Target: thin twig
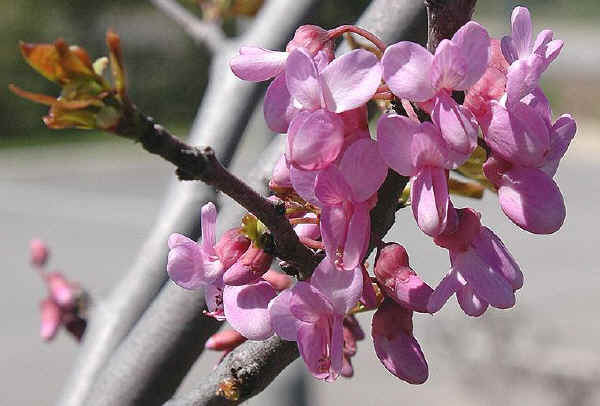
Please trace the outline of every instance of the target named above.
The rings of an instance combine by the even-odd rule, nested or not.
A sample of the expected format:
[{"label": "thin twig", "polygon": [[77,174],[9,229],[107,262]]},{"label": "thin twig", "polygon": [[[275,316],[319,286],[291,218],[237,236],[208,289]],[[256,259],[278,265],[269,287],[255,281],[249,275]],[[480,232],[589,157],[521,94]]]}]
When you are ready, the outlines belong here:
[{"label": "thin twig", "polygon": [[442,40],[451,38],[457,30],[471,19],[474,9],[477,0],[426,0],[425,3],[427,8],[428,22],[428,36],[427,47],[430,52],[434,53],[437,47]]},{"label": "thin twig", "polygon": [[150,0],[151,3],[169,17],[182,27],[183,30],[196,42],[204,46],[213,53],[217,53],[219,49],[223,47],[227,40],[219,26],[214,23],[202,20],[190,12],[180,5],[174,0]]}]

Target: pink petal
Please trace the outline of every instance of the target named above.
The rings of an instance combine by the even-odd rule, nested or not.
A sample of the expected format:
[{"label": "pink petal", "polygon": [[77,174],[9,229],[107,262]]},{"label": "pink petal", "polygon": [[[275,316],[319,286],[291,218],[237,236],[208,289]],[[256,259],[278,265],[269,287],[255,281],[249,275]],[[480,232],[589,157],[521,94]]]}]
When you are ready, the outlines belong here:
[{"label": "pink petal", "polygon": [[370,198],[379,188],[384,181],[387,175],[387,167],[379,154],[376,142],[370,139],[363,138],[356,141],[346,149],[340,163],[339,168],[347,183],[352,188],[352,200],[355,202],[363,202]]},{"label": "pink petal", "polygon": [[476,295],[493,306],[499,308],[509,308],[515,305],[515,298],[511,284],[503,277],[503,275],[486,263],[478,256],[474,250],[468,250],[463,252],[456,252],[452,257],[452,263],[453,269],[463,277],[472,288]]},{"label": "pink petal", "polygon": [[377,145],[381,156],[386,164],[400,174],[404,176],[412,176],[416,173],[416,169],[413,164],[410,148],[414,134],[419,131],[419,124],[411,120],[406,117],[394,114],[383,114],[379,120],[377,126]]},{"label": "pink petal", "polygon": [[224,310],[227,320],[232,327],[242,335],[250,340],[264,340],[270,337],[273,333],[269,316],[268,304],[276,295],[275,291],[267,281],[260,281],[254,284],[242,286],[225,286],[223,293]]},{"label": "pink petal", "polygon": [[538,34],[534,43],[533,47],[533,51],[541,55],[545,55],[545,49],[548,43],[550,43],[553,39],[553,31],[549,29],[544,29]]},{"label": "pink petal", "polygon": [[376,293],[372,283],[371,278],[367,271],[365,267],[361,267],[363,279],[362,280],[362,292],[359,300],[366,308],[373,309],[377,307],[378,301]]},{"label": "pink petal", "polygon": [[524,7],[514,7],[511,18],[512,30],[512,38],[515,44],[516,49],[520,58],[528,56],[531,52],[532,26],[531,17],[528,9]]},{"label": "pink petal", "polygon": [[506,86],[507,96],[506,104],[509,108],[520,101],[525,96],[537,87],[540,77],[547,67],[544,58],[534,54],[525,59],[520,59],[516,61],[510,66],[508,70]]},{"label": "pink petal", "polygon": [[499,238],[487,227],[482,227],[478,237],[474,239],[471,243],[477,254],[483,261],[502,274],[511,284],[513,290],[519,290],[523,285],[523,275],[518,265]]},{"label": "pink petal", "polygon": [[465,80],[469,61],[464,59],[461,54],[459,46],[447,39],[441,41],[437,48],[433,59],[431,71],[431,83],[436,90],[441,90],[445,89],[450,91],[458,87]]},{"label": "pink petal", "polygon": [[520,227],[535,234],[552,234],[562,226],[566,215],[566,211],[562,195],[556,183],[544,172],[535,168],[515,167],[504,174],[502,185],[498,190],[499,202],[504,213],[516,224]]},{"label": "pink petal", "polygon": [[345,243],[346,233],[350,219],[350,214],[341,206],[331,206],[327,205],[322,208],[320,222],[322,240],[323,240],[327,254],[331,261],[338,261]]},{"label": "pink petal", "polygon": [[329,259],[325,257],[312,274],[310,281],[311,285],[315,288],[332,304],[334,312],[340,315],[344,315],[357,303],[362,291],[362,273],[360,268],[342,271],[336,269]]},{"label": "pink petal", "polygon": [[455,100],[446,93],[442,92],[436,97],[432,116],[433,121],[439,128],[443,138],[448,144],[449,148],[454,150],[459,153],[466,155],[465,159],[470,155],[477,146],[478,126],[476,119],[470,111],[462,106],[458,105]]},{"label": "pink petal", "polygon": [[288,187],[292,187],[290,176],[290,167],[285,158],[285,155],[282,155],[275,165],[270,181],[270,186],[286,188]]},{"label": "pink petal", "polygon": [[560,53],[564,44],[562,40],[553,40],[547,44],[544,48],[544,57],[546,65],[549,65]]},{"label": "pink petal", "polygon": [[484,139],[492,151],[511,163],[528,166],[538,166],[542,164],[550,144],[548,129],[544,121],[533,108],[521,103],[512,106],[510,111],[495,101],[492,101],[492,119],[488,127],[484,127]]},{"label": "pink petal", "polygon": [[178,285],[187,289],[197,289],[203,284],[207,283],[205,276],[198,266],[204,260],[199,246],[194,241],[180,234],[172,234],[169,238],[169,244],[170,250],[168,255],[167,270],[170,278]]},{"label": "pink petal", "polygon": [[405,278],[397,277],[395,281],[395,294],[392,299],[411,310],[424,313],[428,312],[427,308],[430,297],[434,290],[417,275],[413,271]]},{"label": "pink petal", "polygon": [[396,96],[414,101],[418,101],[423,102],[433,97],[435,93],[431,81],[431,70],[433,59],[433,55],[420,45],[411,42],[403,41],[388,47],[384,53],[382,60],[383,70],[383,77],[385,81]]},{"label": "pink petal", "polygon": [[[294,226],[294,230],[299,237],[304,237],[316,240],[320,238],[320,228],[318,224],[299,224]],[[308,218],[317,218],[312,212],[303,217]]]},{"label": "pink petal", "polygon": [[382,70],[381,66],[376,56],[372,53],[361,49],[358,49],[345,54],[339,58],[334,59],[331,63],[324,68],[320,75],[324,100],[328,110],[339,113],[356,108],[364,104],[372,98],[381,82]]},{"label": "pink petal", "polygon": [[212,202],[208,202],[202,207],[201,212],[201,222],[202,240],[201,245],[203,252],[209,255],[216,255],[214,248],[216,241],[216,227],[217,211],[215,206]]},{"label": "pink petal", "polygon": [[62,313],[60,308],[56,302],[49,298],[45,298],[40,304],[41,320],[41,324],[40,335],[43,340],[48,341],[54,338],[59,328],[61,323]]},{"label": "pink petal", "polygon": [[427,306],[427,311],[430,313],[435,313],[440,310],[452,295],[464,285],[464,280],[460,279],[459,278],[455,270],[451,269],[434,290],[429,299]]},{"label": "pink petal", "polygon": [[293,105],[293,101],[286,85],[285,72],[275,78],[269,86],[266,92],[263,107],[265,120],[269,128],[276,133],[287,133],[290,123],[299,110]]},{"label": "pink petal", "polygon": [[430,236],[435,237],[444,231],[446,224],[449,198],[446,178],[444,169],[434,168],[428,166],[422,169],[413,180],[411,190],[411,197],[413,214],[420,229],[426,234]]},{"label": "pink petal", "polygon": [[322,92],[316,65],[311,55],[305,50],[301,48],[297,48],[289,54],[286,66],[286,81],[288,90],[292,97],[304,109],[309,110],[313,110],[321,107]]},{"label": "pink petal", "polygon": [[439,129],[429,122],[425,122],[420,125],[419,133],[414,136],[410,148],[410,153],[412,157],[414,167],[421,168],[428,166],[436,167],[440,168],[445,167],[448,152],[446,143],[441,136]]},{"label": "pink petal", "polygon": [[71,285],[63,275],[58,272],[52,272],[45,275],[47,285],[50,297],[59,305],[64,309],[72,308],[75,304],[75,299],[73,287]]},{"label": "pink petal", "polygon": [[323,322],[316,324],[303,323],[299,324],[298,333],[298,338],[297,342],[299,351],[308,369],[315,378],[320,379],[327,379],[330,377],[331,359],[329,349],[331,342],[330,327],[325,320]]},{"label": "pink petal", "polygon": [[457,45],[462,59],[467,62],[463,76],[463,80],[454,87],[455,90],[466,90],[479,80],[486,70],[488,66],[490,43],[490,38],[488,32],[479,24],[473,21],[469,21],[458,30],[454,35],[451,42]]},{"label": "pink petal", "polygon": [[333,317],[331,329],[332,331],[330,347],[330,355],[331,359],[330,374],[327,381],[333,381],[338,377],[343,367],[344,349],[343,322],[344,315],[336,315]]},{"label": "pink petal", "polygon": [[340,169],[333,165],[331,165],[323,170],[317,175],[315,183],[315,195],[322,205],[336,205],[351,200],[351,195],[352,191]]},{"label": "pink petal", "polygon": [[267,80],[277,75],[283,71],[285,67],[288,54],[287,52],[278,52],[255,47],[241,47],[238,54],[230,60],[230,65],[231,69],[235,75],[244,80],[257,82]]},{"label": "pink petal", "polygon": [[519,59],[519,53],[513,40],[511,36],[504,36],[501,40],[501,50],[504,57],[509,64],[511,64],[515,61]]},{"label": "pink petal", "polygon": [[556,121],[551,130],[551,134],[550,149],[546,158],[547,164],[542,168],[549,176],[553,176],[556,172],[559,162],[566,152],[571,141],[575,135],[576,131],[576,122],[570,115],[566,114],[559,117]]},{"label": "pink petal", "polygon": [[369,207],[365,204],[354,206],[354,211],[349,223],[343,254],[343,261],[342,265],[344,270],[351,270],[362,264],[362,261],[367,249],[370,237],[370,224]]},{"label": "pink petal", "polygon": [[297,334],[298,324],[297,320],[290,311],[290,300],[292,296],[292,289],[287,289],[271,300],[268,306],[271,324],[276,334],[284,340],[293,341],[297,341]]},{"label": "pink petal", "polygon": [[293,316],[299,320],[306,323],[316,323],[322,318],[326,318],[333,314],[334,312],[332,305],[319,289],[306,282],[298,282],[292,290],[293,294],[290,300],[290,310]]},{"label": "pink petal", "polygon": [[460,306],[467,315],[474,317],[479,317],[485,312],[488,307],[488,303],[481,299],[475,295],[472,288],[468,285],[463,287],[457,291],[457,296],[458,302]]},{"label": "pink petal", "polygon": [[205,300],[208,311],[208,315],[215,318],[217,320],[221,321],[225,320],[223,305],[223,295],[224,285],[221,277],[211,284],[205,285],[204,288]]},{"label": "pink petal", "polygon": [[316,206],[320,206],[320,203],[315,195],[315,188],[316,178],[319,172],[320,171],[307,171],[296,168],[292,166],[290,169],[290,179],[293,187],[297,194],[306,201]]},{"label": "pink petal", "polygon": [[[288,137],[289,154],[288,157],[290,164],[304,170],[316,170],[324,168],[334,161],[338,156],[342,148],[344,142],[343,123],[341,119],[335,114],[322,109],[318,109],[307,116],[303,116],[297,115],[290,126]],[[303,120],[299,126],[294,124],[297,119]]]}]

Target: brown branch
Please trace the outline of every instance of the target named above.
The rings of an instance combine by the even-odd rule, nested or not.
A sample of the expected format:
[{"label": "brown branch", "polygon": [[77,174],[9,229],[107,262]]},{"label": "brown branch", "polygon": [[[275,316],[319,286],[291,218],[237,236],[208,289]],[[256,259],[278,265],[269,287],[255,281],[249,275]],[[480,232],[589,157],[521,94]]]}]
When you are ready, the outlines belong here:
[{"label": "brown branch", "polygon": [[189,145],[171,134],[163,127],[154,123],[151,119],[132,107],[115,130],[119,135],[139,141],[145,150],[162,157],[177,166],[177,174],[181,180],[199,180],[218,189],[233,199],[263,222],[271,232],[275,245],[275,254],[280,258],[293,264],[303,274],[310,274],[318,262],[312,251],[302,244],[285,215],[285,208],[281,205],[275,204],[262,196],[237,177],[231,173],[220,164],[215,156],[214,151],[209,147],[200,148]]},{"label": "brown branch", "polygon": [[427,47],[430,52],[434,53],[440,42],[444,39],[450,39],[458,29],[471,20],[475,5],[477,0],[426,0],[425,4],[427,8],[428,22],[428,36]]}]

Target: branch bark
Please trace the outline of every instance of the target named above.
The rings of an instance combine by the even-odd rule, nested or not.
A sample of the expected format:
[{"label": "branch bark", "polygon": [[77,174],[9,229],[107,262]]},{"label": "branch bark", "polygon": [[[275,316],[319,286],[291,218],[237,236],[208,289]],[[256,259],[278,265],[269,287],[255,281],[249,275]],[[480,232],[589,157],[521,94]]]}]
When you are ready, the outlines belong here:
[{"label": "branch bark", "polygon": [[180,5],[174,0],[149,0],[153,5],[173,20],[197,43],[205,47],[213,54],[218,52],[220,48],[224,46],[227,40],[220,27],[215,23],[204,21],[194,15]]},{"label": "branch bark", "polygon": [[440,42],[444,39],[450,39],[456,31],[471,19],[475,6],[477,0],[426,0],[425,3],[427,8],[428,24],[428,36],[427,47],[430,52],[434,53]]}]

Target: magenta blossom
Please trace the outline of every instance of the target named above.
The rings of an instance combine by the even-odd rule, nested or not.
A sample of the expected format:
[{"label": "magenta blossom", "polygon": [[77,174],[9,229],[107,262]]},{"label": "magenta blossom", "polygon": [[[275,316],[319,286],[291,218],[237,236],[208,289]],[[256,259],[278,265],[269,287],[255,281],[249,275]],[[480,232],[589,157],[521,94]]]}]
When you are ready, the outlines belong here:
[{"label": "magenta blossom", "polygon": [[360,139],[351,145],[345,152],[338,166],[332,165],[323,170],[317,175],[315,183],[315,194],[320,203],[321,209],[321,233],[327,254],[332,261],[339,267],[348,270],[356,268],[362,260],[366,252],[370,235],[370,220],[369,213],[375,202],[376,192],[384,181],[387,174],[387,166],[383,163],[375,142],[370,139]]},{"label": "magenta blossom", "polygon": [[468,155],[459,154],[451,150],[443,139],[439,128],[429,122],[418,123],[411,120],[406,117],[394,114],[386,114],[381,117],[378,123],[377,134],[379,151],[385,162],[393,169],[401,175],[413,177],[411,188],[411,204],[414,216],[421,230],[434,238],[445,230],[447,223],[447,215],[450,202],[448,191],[446,170],[456,168],[467,159]]},{"label": "magenta blossom", "polygon": [[563,46],[563,40],[553,40],[553,32],[547,29],[540,32],[532,45],[532,26],[531,17],[528,9],[524,7],[515,7],[511,16],[512,36],[506,36],[502,38],[501,43],[502,52],[506,60],[510,65],[507,76],[507,105],[511,105],[520,100],[535,89],[542,74],[559,54]]},{"label": "magenta blossom", "polygon": [[387,296],[407,309],[425,313],[427,312],[427,304],[433,290],[409,267],[409,259],[405,249],[401,244],[391,243],[383,247],[378,253],[374,270],[377,280]]},{"label": "magenta blossom", "polygon": [[428,366],[421,349],[413,334],[412,312],[391,300],[387,298],[379,307],[373,317],[372,324],[372,335],[377,356],[388,371],[399,378],[411,384],[422,384],[428,379]]},{"label": "magenta blossom", "polygon": [[350,309],[356,305],[362,290],[362,276],[360,268],[342,272],[338,271],[328,258],[324,258],[314,271],[309,282],[300,281],[291,289],[284,291],[269,303],[269,309],[271,324],[277,335],[286,340],[297,341],[300,353],[309,370],[316,378],[333,381],[340,375],[344,365],[344,345],[343,320]]},{"label": "magenta blossom", "polygon": [[433,107],[431,113],[432,120],[441,130],[442,136],[451,148],[459,153],[469,155],[477,145],[477,125],[472,113],[467,109],[457,104],[451,97],[452,90],[466,90],[478,81],[487,68],[490,39],[486,30],[476,22],[470,21],[458,30],[451,39],[441,41],[433,55],[420,45],[410,42],[400,42],[387,48],[382,59],[383,77],[394,95],[400,98],[418,102],[432,101]]},{"label": "magenta blossom", "polygon": [[436,244],[449,250],[451,265],[450,271],[443,279],[430,297],[427,308],[430,313],[435,313],[442,307],[452,294],[456,293],[459,304],[466,314],[477,317],[484,313],[489,305],[501,309],[513,307],[515,303],[514,291],[520,289],[523,284],[523,276],[518,265],[498,237],[489,228],[481,226],[478,213],[471,209],[460,209],[455,211],[458,218],[458,227],[454,233],[441,235],[434,240]]}]

